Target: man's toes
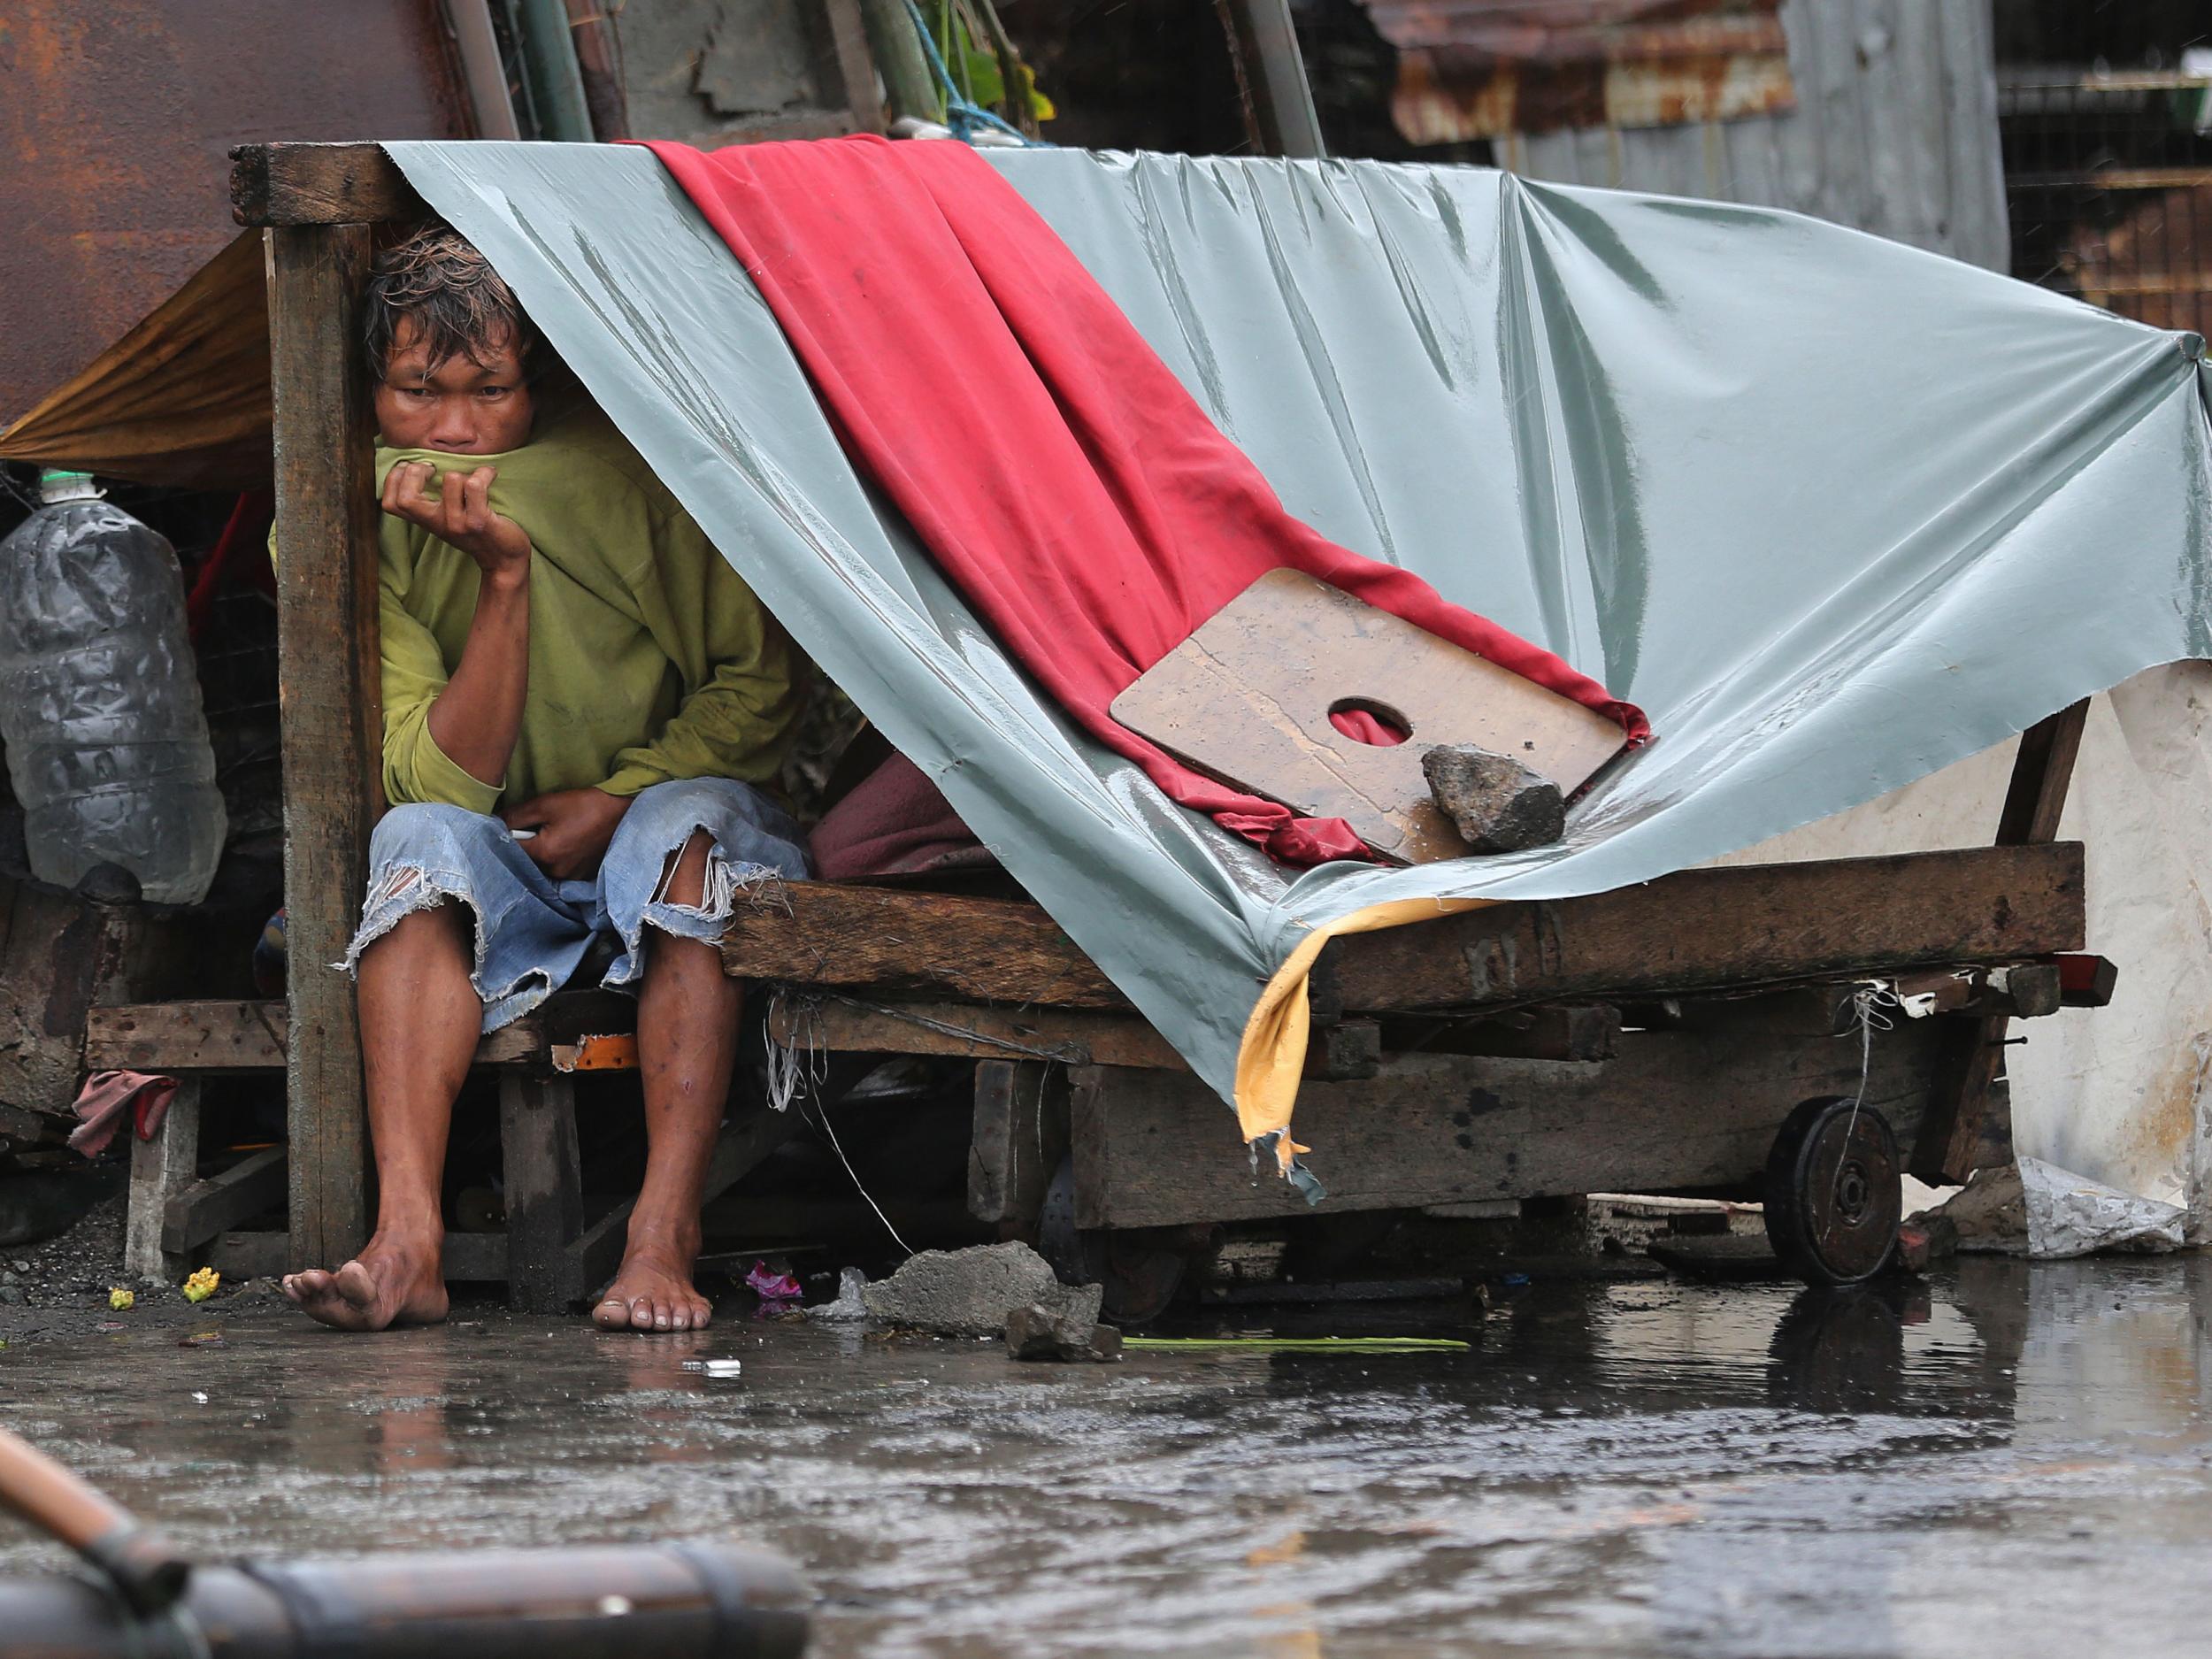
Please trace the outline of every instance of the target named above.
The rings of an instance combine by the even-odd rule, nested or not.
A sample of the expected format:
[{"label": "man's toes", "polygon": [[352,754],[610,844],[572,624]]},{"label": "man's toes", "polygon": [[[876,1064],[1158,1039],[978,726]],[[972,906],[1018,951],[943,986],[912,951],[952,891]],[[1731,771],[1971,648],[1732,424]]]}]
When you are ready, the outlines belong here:
[{"label": "man's toes", "polygon": [[609,1296],[601,1302],[594,1310],[593,1317],[594,1323],[602,1329],[618,1330],[628,1328],[631,1323],[630,1310],[622,1299],[616,1296]]},{"label": "man's toes", "polygon": [[652,1301],[648,1297],[641,1296],[634,1299],[630,1305],[632,1329],[642,1332],[651,1332],[654,1328],[654,1310]]}]

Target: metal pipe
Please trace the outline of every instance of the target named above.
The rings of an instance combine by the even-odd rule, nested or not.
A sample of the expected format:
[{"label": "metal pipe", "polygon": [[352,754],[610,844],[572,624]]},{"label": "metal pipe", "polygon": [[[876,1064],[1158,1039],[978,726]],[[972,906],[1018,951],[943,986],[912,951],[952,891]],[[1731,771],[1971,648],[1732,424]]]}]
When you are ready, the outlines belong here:
[{"label": "metal pipe", "polygon": [[173,1602],[187,1586],[190,1565],[156,1528],[146,1525],[67,1468],[12,1433],[0,1429],[0,1506],[70,1547],[107,1577],[139,1612],[154,1612]]},{"label": "metal pipe", "polygon": [[591,142],[594,132],[565,0],[518,0],[519,45],[525,70],[532,88],[541,137],[564,142]]},{"label": "metal pipe", "polygon": [[196,1567],[182,1600],[163,1614],[143,1617],[90,1580],[58,1575],[0,1579],[0,1622],[8,1649],[63,1659],[312,1659],[339,1652],[353,1659],[589,1659],[634,1654],[662,1659],[800,1659],[809,1633],[806,1595],[789,1567],[774,1557],[724,1544],[380,1555],[367,1559]]},{"label": "metal pipe", "polygon": [[445,13],[456,42],[480,138],[513,141],[521,137],[490,13],[489,0],[443,0]]},{"label": "metal pipe", "polygon": [[630,136],[617,25],[605,10],[605,0],[565,0],[593,133],[600,142],[611,142]]},{"label": "metal pipe", "polygon": [[1236,53],[1251,92],[1253,110],[1263,149],[1271,155],[1320,159],[1327,153],[1287,0],[1221,0],[1231,26],[1231,49]]}]

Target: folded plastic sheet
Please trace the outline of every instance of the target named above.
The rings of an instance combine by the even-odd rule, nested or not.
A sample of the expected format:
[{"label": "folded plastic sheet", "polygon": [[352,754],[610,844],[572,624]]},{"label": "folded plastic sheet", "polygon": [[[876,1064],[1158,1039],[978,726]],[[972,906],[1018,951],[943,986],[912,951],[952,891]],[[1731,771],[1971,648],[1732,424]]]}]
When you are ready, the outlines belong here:
[{"label": "folded plastic sheet", "polygon": [[[1659,739],[1579,803],[1557,848],[1405,869],[1336,864],[1291,876],[1162,796],[1133,767],[1080,737],[1033,691],[849,466],[773,321],[734,259],[646,151],[576,145],[390,144],[414,188],[488,252],[550,341],[803,646],[941,787],[988,846],[1213,1087],[1238,1102],[1248,1137],[1282,1126],[1282,1056],[1256,1087],[1248,1027],[1271,982],[1303,1005],[1295,964],[1315,932],[1407,920],[1463,901],[1571,896],[1648,880],[1877,796],[2157,663],[2212,655],[2212,453],[2202,341],[2139,326],[1974,268],[1782,211],[1536,185],[1485,169],[1044,151],[993,154],[1297,514],[1348,547],[1413,568],[1451,598],[1547,646],[1649,711]],[[988,407],[960,407],[945,420],[989,422]]]}]

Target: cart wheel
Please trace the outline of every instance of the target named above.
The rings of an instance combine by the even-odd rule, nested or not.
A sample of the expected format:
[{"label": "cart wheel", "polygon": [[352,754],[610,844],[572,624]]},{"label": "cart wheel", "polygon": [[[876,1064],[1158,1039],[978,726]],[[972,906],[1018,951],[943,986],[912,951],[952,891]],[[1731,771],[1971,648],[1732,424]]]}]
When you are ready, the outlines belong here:
[{"label": "cart wheel", "polygon": [[1901,1177],[1893,1133],[1879,1111],[1846,1097],[1822,1097],[1802,1102],[1792,1112],[1778,1133],[1767,1163],[1764,1217],[1769,1240],[1784,1267],[1811,1284],[1836,1286],[1861,1283],[1882,1270],[1894,1251],[1902,1210]]}]

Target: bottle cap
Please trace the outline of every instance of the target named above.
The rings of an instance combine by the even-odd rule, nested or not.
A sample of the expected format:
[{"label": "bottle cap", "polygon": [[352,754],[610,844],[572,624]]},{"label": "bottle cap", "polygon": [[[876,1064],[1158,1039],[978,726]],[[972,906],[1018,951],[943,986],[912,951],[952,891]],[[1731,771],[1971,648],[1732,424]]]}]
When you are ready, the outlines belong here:
[{"label": "bottle cap", "polygon": [[89,472],[49,468],[42,471],[40,486],[41,500],[47,504],[73,501],[99,499],[102,495]]}]

